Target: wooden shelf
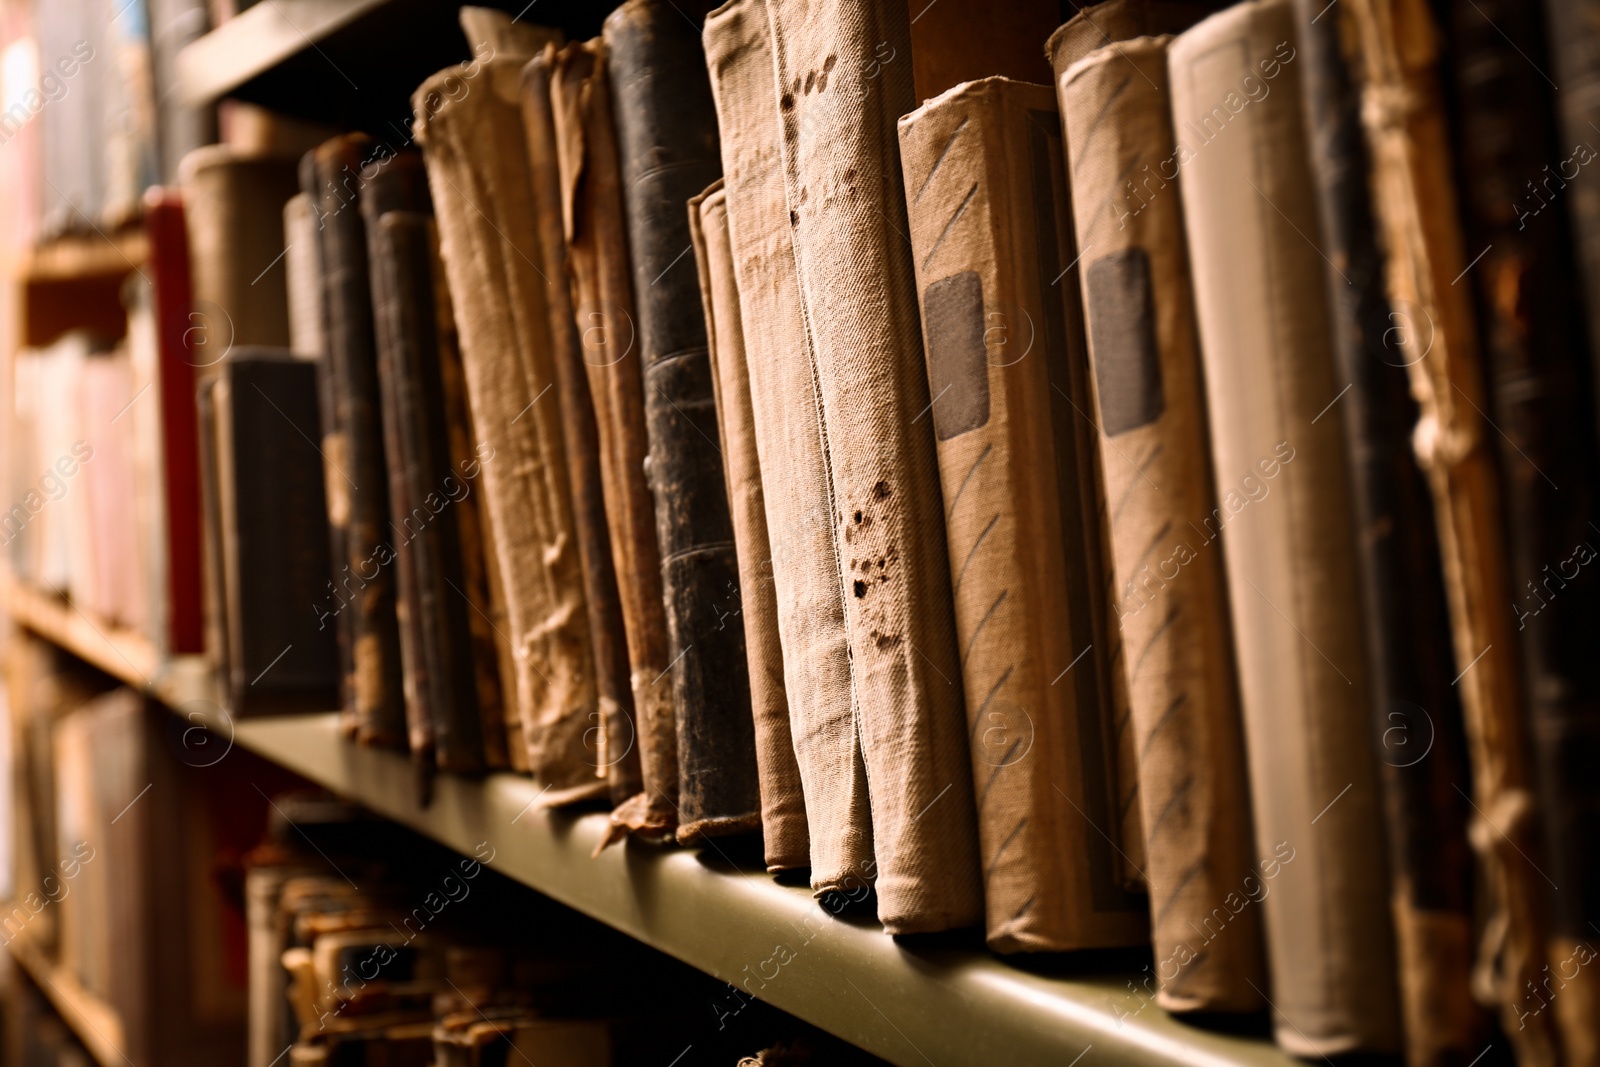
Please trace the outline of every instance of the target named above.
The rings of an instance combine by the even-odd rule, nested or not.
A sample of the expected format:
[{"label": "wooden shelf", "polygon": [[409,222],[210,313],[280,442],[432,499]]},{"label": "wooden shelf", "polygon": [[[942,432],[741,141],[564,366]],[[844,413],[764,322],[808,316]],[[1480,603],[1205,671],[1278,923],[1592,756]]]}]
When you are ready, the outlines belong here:
[{"label": "wooden shelf", "polygon": [[124,1041],[121,1021],[112,1008],[80,986],[72,976],[56,966],[31,939],[25,928],[6,945],[12,956],[47,998],[61,1018],[87,1049],[100,1067],[126,1067],[129,1061],[123,1051]]},{"label": "wooden shelf", "polygon": [[28,251],[23,257],[18,269],[19,279],[30,284],[70,282],[83,279],[124,276],[142,267],[148,256],[148,241],[142,228],[132,227],[105,234],[64,236],[44,243]]},{"label": "wooden shelf", "polygon": [[[230,96],[318,122],[364,130],[383,137],[393,148],[405,147],[411,93],[431,74],[472,57],[458,22],[458,0],[276,0],[254,5],[184,48],[177,58],[178,89],[192,104],[206,104]],[[600,0],[539,0],[536,6],[524,0],[475,0],[482,6],[496,7],[563,30],[577,40],[598,34],[603,18],[617,3]]]},{"label": "wooden shelf", "polygon": [[8,609],[13,621],[118,679],[178,710],[195,704],[213,712],[219,709],[214,679],[203,656],[163,657],[153,642],[140,633],[96,620],[59,597],[36,589],[8,576],[5,581]]}]

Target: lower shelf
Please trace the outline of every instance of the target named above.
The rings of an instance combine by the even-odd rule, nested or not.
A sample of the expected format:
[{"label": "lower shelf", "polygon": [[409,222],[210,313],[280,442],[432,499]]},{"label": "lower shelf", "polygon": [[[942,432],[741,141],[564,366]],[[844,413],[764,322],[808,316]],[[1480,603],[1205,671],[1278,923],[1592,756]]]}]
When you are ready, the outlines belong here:
[{"label": "lower shelf", "polygon": [[126,1067],[128,1060],[123,1050],[124,1043],[121,1021],[113,1009],[79,985],[73,977],[55,966],[24,931],[5,942],[12,957],[44,994],[57,1013],[92,1055],[99,1067]]},{"label": "lower shelf", "polygon": [[[417,804],[410,762],[401,754],[358,747],[340,738],[336,713],[212,722],[225,738],[488,865],[512,878],[899,1065],[1072,1064],[1092,1048],[1097,1062],[1137,1065],[1251,1065],[1285,1067],[1294,1062],[1266,1040],[1215,1033],[1182,1024],[1129,990],[1127,975],[1051,978],[1007,965],[981,951],[905,946],[872,923],[831,918],[805,888],[779,885],[771,876],[682,849],[618,846],[590,859],[607,823],[604,814],[566,815],[536,809],[539,789],[531,780],[505,773],[474,781],[440,775],[431,806]],[[741,1005],[731,990],[720,1004],[707,1004],[708,1034]]]}]

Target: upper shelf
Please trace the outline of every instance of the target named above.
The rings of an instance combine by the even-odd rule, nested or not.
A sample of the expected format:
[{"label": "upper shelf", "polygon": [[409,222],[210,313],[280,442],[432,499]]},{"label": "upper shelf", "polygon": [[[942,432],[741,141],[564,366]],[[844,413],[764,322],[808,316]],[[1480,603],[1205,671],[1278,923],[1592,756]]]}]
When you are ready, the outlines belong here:
[{"label": "upper shelf", "polygon": [[[274,0],[255,4],[181,50],[177,60],[178,87],[188,101],[201,105],[232,96],[305,119],[385,135],[406,134],[411,94],[427,76],[471,56],[458,22],[459,0]],[[582,39],[598,33],[605,14],[616,4],[599,0],[475,0],[481,6],[497,8],[541,24],[560,28],[572,38]]]}]

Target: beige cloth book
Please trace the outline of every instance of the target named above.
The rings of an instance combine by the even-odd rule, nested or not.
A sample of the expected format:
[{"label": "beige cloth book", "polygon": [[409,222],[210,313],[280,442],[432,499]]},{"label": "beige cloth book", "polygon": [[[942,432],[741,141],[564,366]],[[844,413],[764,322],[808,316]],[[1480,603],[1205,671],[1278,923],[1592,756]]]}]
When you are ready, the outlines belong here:
[{"label": "beige cloth book", "polygon": [[1222,548],[1203,529],[1217,507],[1210,464],[1203,388],[1167,82],[1168,37],[1142,37],[1101,47],[1066,70],[1057,83],[1068,141],[1084,307],[1101,463],[1109,498],[1116,615],[1124,640],[1146,850],[1159,1004],[1172,1011],[1246,1011],[1261,1008],[1265,979],[1259,912],[1240,885],[1252,871],[1254,848]]},{"label": "beige cloth book", "polygon": [[983,865],[988,942],[996,951],[1054,951],[1146,943],[1146,899],[1120,889],[1121,858],[1105,829],[1115,825],[1102,707],[1110,703],[1087,652],[1106,643],[1089,605],[1105,581],[1087,549],[1100,517],[1091,492],[1095,469],[1080,462],[1072,365],[1085,363],[1078,292],[1062,278],[1075,255],[1060,125],[1051,88],[997,77],[959,85],[900,120],[899,136],[922,317],[945,516]]},{"label": "beige cloth book", "polygon": [[857,724],[866,766],[875,845],[879,919],[891,934],[931,931],[977,923],[982,915],[982,890],[961,678],[962,648],[957,647],[926,375],[923,368],[915,284],[895,123],[914,106],[911,64],[883,59],[882,45],[898,56],[910,48],[907,8],[857,0],[769,0],[773,63],[783,135],[779,142],[803,315],[809,337],[831,493],[831,523],[841,571]]},{"label": "beige cloth book", "polygon": [[[442,91],[466,75],[467,67],[448,68],[424,82],[414,95],[418,140],[424,147],[474,425],[479,438],[482,484],[501,579],[516,675],[515,695],[531,769],[546,788],[541,804],[560,804],[602,796],[606,787],[584,745],[597,697],[559,417],[533,407],[554,381],[519,100],[520,61],[506,59],[481,62],[471,93],[449,97]],[[486,143],[508,148],[484,153]]]},{"label": "beige cloth book", "polygon": [[738,286],[756,444],[761,470],[786,693],[809,830],[811,885],[818,897],[834,892],[862,898],[876,871],[861,740],[856,728],[838,554],[833,538],[831,495],[809,339],[802,313],[788,208],[777,145],[779,126],[766,0],[733,0],[707,17],[704,40],[721,138],[730,248]]},{"label": "beige cloth book", "polygon": [[739,615],[745,636],[755,734],[765,858],[769,872],[805,867],[809,862],[809,839],[803,794],[791,729],[770,546],[735,263],[730,244],[724,183],[720,179],[703,194],[689,201],[688,211],[707,323],[707,336],[720,440],[737,551],[740,589]]},{"label": "beige cloth book", "polygon": [[671,668],[654,505],[644,467],[647,451],[643,391],[619,165],[604,40],[598,38],[565,46],[554,57],[552,97],[571,292],[599,434],[602,479],[611,548],[625,626],[644,791],[620,805],[613,813],[613,835],[630,830],[650,838],[670,839],[678,821],[677,740],[670,673]]},{"label": "beige cloth book", "polygon": [[1169,56],[1173,118],[1209,405],[1212,448],[1220,504],[1208,528],[1219,528],[1229,578],[1261,880],[1271,891],[1263,901],[1277,1039],[1290,1052],[1308,1056],[1397,1051],[1400,1034],[1375,762],[1367,725],[1371,721],[1342,424],[1324,414],[1341,394],[1332,361],[1314,189],[1309,170],[1289,0],[1249,0],[1199,24],[1172,43]]},{"label": "beige cloth book", "polygon": [[1474,991],[1495,1007],[1520,1063],[1540,1067],[1557,1062],[1556,1018],[1563,1005],[1581,1003],[1576,995],[1556,997],[1554,1011],[1533,1010],[1544,998],[1531,995],[1568,953],[1547,960],[1543,908],[1548,883],[1527,857],[1537,855],[1538,832],[1518,666],[1493,430],[1483,413],[1488,408],[1470,290],[1462,277],[1475,253],[1463,248],[1448,129],[1437,73],[1439,39],[1427,4],[1419,0],[1354,0],[1341,12],[1355,42],[1374,192],[1396,347],[1383,358],[1406,367],[1422,412],[1412,440],[1431,487],[1450,611],[1455,660],[1466,666],[1459,678],[1472,774],[1470,839],[1480,866],[1485,922],[1473,976]]}]

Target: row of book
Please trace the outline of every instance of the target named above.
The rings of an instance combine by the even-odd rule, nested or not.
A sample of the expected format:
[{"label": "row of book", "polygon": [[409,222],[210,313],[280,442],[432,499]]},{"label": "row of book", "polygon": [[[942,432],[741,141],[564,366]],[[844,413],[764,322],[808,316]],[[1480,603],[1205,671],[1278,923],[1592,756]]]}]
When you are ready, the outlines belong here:
[{"label": "row of book", "polygon": [[211,603],[207,613],[234,709],[338,704],[359,741],[409,748],[422,772],[531,771],[551,804],[610,803],[614,835],[683,843],[761,831],[769,870],[806,869],[824,905],[871,887],[884,930],[901,935],[981,924],[1000,953],[1152,945],[1140,998],[1183,1013],[1273,1010],[1278,1042],[1300,1055],[1400,1051],[1415,1065],[1476,1056],[1498,1023],[1523,1063],[1586,1062],[1599,1046],[1600,983],[1583,970],[1598,884],[1588,767],[1600,688],[1589,654],[1600,604],[1584,589],[1596,459],[1594,382],[1573,250],[1587,231],[1574,153],[1552,156],[1558,116],[1539,77],[1546,23],[1535,5],[1446,3],[1440,24],[1421,0],[1208,4],[1107,0],[1050,33],[1017,14],[976,30],[889,4],[733,0],[698,20],[658,0],[628,0],[587,43],[466,8],[473,60],[423,82],[405,143],[345,134],[293,164],[218,148],[190,158],[186,186],[198,313],[215,359],[197,357]]}]

